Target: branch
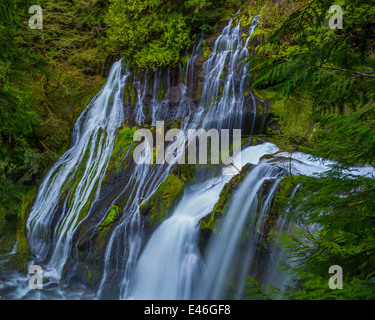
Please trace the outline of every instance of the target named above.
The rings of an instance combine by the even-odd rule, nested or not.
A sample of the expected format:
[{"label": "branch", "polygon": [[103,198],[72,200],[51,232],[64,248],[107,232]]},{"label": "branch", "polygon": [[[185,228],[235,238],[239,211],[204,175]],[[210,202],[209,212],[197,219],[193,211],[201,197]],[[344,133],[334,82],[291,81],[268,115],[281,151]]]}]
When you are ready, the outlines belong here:
[{"label": "branch", "polygon": [[[359,72],[352,70],[339,68],[335,67],[323,66],[315,66],[319,68],[330,69],[338,71],[347,72],[363,77],[368,77],[375,78],[375,75],[373,74],[368,74]],[[266,56],[262,55],[263,56],[256,56],[258,57],[271,59],[288,62],[292,62],[294,60],[291,60],[279,57]],[[253,70],[257,71],[256,67],[255,69],[254,67]],[[259,68],[258,69],[259,71]]]},{"label": "branch", "polygon": [[320,68],[329,69],[340,71],[347,72],[358,75],[359,76],[364,77],[368,77],[375,78],[375,75],[362,73],[352,70],[344,69],[333,67],[324,66],[320,66]]}]

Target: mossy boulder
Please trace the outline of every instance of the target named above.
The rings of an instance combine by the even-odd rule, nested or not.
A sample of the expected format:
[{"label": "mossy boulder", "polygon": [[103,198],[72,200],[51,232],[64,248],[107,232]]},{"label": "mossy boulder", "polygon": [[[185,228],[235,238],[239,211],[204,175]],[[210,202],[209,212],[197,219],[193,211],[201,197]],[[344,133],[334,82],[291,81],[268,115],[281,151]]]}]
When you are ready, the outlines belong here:
[{"label": "mossy boulder", "polygon": [[232,196],[233,192],[237,190],[244,179],[251,170],[253,168],[253,164],[247,163],[242,169],[240,173],[235,176],[227,183],[225,185],[223,189],[220,194],[219,200],[215,205],[212,211],[205,217],[201,220],[200,224],[201,230],[215,232],[217,223],[220,218],[225,214],[227,208],[230,203]]},{"label": "mossy boulder", "polygon": [[156,229],[163,221],[167,219],[181,198],[183,194],[184,186],[184,182],[180,178],[173,174],[170,174],[154,193],[146,202],[141,205],[139,209],[142,216],[147,216],[149,219],[149,225],[152,229]]}]

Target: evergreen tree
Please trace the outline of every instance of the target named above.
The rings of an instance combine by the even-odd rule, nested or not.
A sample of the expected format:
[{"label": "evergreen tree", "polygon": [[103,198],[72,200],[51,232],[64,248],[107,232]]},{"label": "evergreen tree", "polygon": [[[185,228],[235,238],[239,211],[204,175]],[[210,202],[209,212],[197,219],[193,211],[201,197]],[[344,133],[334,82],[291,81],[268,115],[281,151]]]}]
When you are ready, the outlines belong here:
[{"label": "evergreen tree", "polygon": [[[285,292],[272,288],[261,288],[253,279],[249,279],[247,292],[260,299],[268,299],[281,296],[287,299],[375,299],[375,175],[369,168],[375,168],[375,112],[374,103],[375,81],[374,49],[375,39],[375,13],[373,1],[344,0],[338,3],[327,0],[316,0],[310,2],[296,11],[275,31],[250,60],[255,78],[254,87],[270,87],[286,96],[308,96],[311,103],[311,119],[315,125],[309,152],[316,156],[332,159],[336,164],[326,173],[312,177],[299,176],[294,179],[299,185],[299,191],[293,199],[284,199],[286,206],[295,208],[284,212],[284,217],[296,226],[293,234],[280,234],[281,239],[290,259],[283,266],[284,271],[290,274],[295,281]],[[331,30],[328,25],[329,9],[332,4],[340,4],[344,10],[344,29]],[[328,285],[329,269],[332,265],[341,265],[344,275],[344,290],[331,290]],[[353,167],[368,171],[367,175],[359,176],[350,171]]]}]

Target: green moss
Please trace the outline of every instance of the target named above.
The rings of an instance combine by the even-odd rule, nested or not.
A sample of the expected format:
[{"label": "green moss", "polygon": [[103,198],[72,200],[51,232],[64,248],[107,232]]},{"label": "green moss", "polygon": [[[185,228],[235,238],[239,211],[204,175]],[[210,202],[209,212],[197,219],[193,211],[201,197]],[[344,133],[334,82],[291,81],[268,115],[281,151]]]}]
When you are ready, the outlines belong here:
[{"label": "green moss", "polygon": [[[109,162],[107,168],[105,176],[103,180],[103,184],[108,184],[112,175],[114,174],[119,174],[121,169],[126,170],[132,161],[132,156],[137,143],[133,141],[136,134],[136,132],[139,128],[137,126],[131,127],[128,126],[128,119],[125,124],[120,128],[118,130],[116,138],[114,144],[114,148]],[[128,151],[130,151],[128,155],[125,160],[124,158]]]},{"label": "green moss", "polygon": [[197,166],[196,165],[182,164],[184,165],[177,166],[174,170],[174,174],[178,176],[185,182],[190,181],[188,182],[193,182],[195,179],[196,174],[196,170]]},{"label": "green moss", "polygon": [[240,173],[235,176],[227,183],[226,183],[221,192],[218,200],[210,214],[209,214],[200,221],[200,226],[203,231],[208,231],[215,232],[218,220],[225,214],[231,200],[233,192],[238,189],[241,183],[244,179],[249,171],[252,169],[253,165],[247,163],[242,169]]},{"label": "green moss", "polygon": [[127,125],[123,125],[118,131],[114,144],[114,148],[112,153],[110,162],[109,162],[106,175],[103,182],[106,183],[113,168],[114,167],[118,169],[120,168],[120,165],[126,153],[129,149],[132,144],[132,146],[132,151],[131,149],[130,155],[134,151],[136,144],[132,143],[134,135],[138,128],[136,126],[131,128]]},{"label": "green moss", "polygon": [[114,166],[117,167],[119,166],[121,161],[125,155],[129,148],[133,140],[133,137],[136,130],[136,126],[132,129],[126,126],[123,127],[123,128],[119,130],[114,145],[114,149],[112,155],[112,159],[114,159]]},{"label": "green moss", "polygon": [[91,283],[91,282],[93,279],[93,275],[91,270],[89,268],[87,272],[86,279],[87,283]]},{"label": "green moss", "polygon": [[189,54],[185,55],[185,56],[181,58],[181,60],[183,67],[186,67],[190,58],[190,54]]},{"label": "green moss", "polygon": [[253,91],[255,95],[263,100],[274,100],[279,94],[277,91],[268,89],[256,90],[258,89],[253,89]]},{"label": "green moss", "polygon": [[126,83],[126,84],[124,88],[124,105],[127,106],[129,102],[129,99],[131,95],[132,89],[132,84],[130,83]]},{"label": "green moss", "polygon": [[120,207],[115,205],[116,206],[112,206],[108,215],[104,221],[99,225],[98,230],[99,233],[102,233],[108,230],[112,225],[119,217],[119,213],[120,213],[121,209]]},{"label": "green moss", "polygon": [[134,87],[132,87],[131,94],[131,105],[134,109],[134,107],[136,103],[137,96],[136,93],[136,89],[135,91]]},{"label": "green moss", "polygon": [[160,82],[160,86],[158,92],[157,98],[159,102],[164,100],[166,93],[166,88],[163,80],[163,76]]},{"label": "green moss", "polygon": [[17,243],[17,253],[10,257],[11,264],[19,271],[26,274],[27,273],[28,261],[31,257],[31,253],[28,246],[28,242],[26,236],[26,222],[32,206],[33,201],[37,195],[37,188],[34,188],[25,195],[22,199],[22,203],[21,210],[17,217],[17,231],[16,235]]},{"label": "green moss", "polygon": [[184,183],[180,178],[173,174],[170,174],[165,180],[158,188],[152,196],[148,200],[148,201],[141,205],[139,209],[141,215],[150,217],[150,226],[155,227],[159,226],[169,215],[171,213],[182,196],[183,195]]},{"label": "green moss", "polygon": [[196,100],[200,100],[199,99],[202,93],[202,86],[200,78],[199,77],[197,84],[194,95]]},{"label": "green moss", "polygon": [[286,200],[289,198],[293,191],[296,187],[298,183],[298,177],[292,176],[285,176],[280,183],[278,191],[275,196],[274,206],[278,207],[279,209],[283,209],[284,205],[286,204]]},{"label": "green moss", "polygon": [[258,140],[255,138],[253,138],[248,136],[246,137],[241,138],[241,145],[242,149],[249,146],[254,146],[258,145]]},{"label": "green moss", "polygon": [[74,181],[73,184],[72,188],[70,190],[68,198],[68,202],[67,203],[68,207],[70,207],[72,202],[75,191],[80,181],[80,178],[82,177],[77,177],[77,178],[72,181]]},{"label": "green moss", "polygon": [[257,113],[261,115],[264,114],[265,110],[264,111],[264,106],[262,102],[258,102],[257,107]]},{"label": "green moss", "polygon": [[203,40],[201,44],[203,52],[204,58],[207,60],[211,52],[211,48],[207,45],[207,40],[205,40],[207,39]]},{"label": "green moss", "polygon": [[86,217],[89,212],[91,208],[93,198],[97,189],[98,183],[98,181],[97,181],[94,186],[89,196],[88,200],[82,208],[79,214],[78,221],[77,219],[76,226]]},{"label": "green moss", "polygon": [[173,129],[179,129],[181,126],[181,118],[176,119],[173,123],[172,126]]}]

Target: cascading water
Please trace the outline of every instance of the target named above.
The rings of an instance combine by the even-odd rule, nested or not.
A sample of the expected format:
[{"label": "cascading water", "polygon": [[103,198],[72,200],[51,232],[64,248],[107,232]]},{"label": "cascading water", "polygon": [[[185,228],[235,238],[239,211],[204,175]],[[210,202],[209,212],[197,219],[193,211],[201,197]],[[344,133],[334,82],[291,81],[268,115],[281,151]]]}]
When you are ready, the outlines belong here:
[{"label": "cascading water", "polygon": [[[198,247],[199,221],[211,211],[219,198],[219,194],[232,175],[226,174],[194,186],[188,190],[170,218],[163,223],[155,232],[149,241],[139,260],[131,285],[131,289],[129,298],[134,299],[191,299],[195,297],[194,286],[202,268],[203,264]],[[244,162],[257,163],[262,155],[275,152],[275,147],[270,144],[266,144],[250,148],[253,152],[246,152],[247,157],[244,158]],[[255,174],[254,179],[260,178]],[[204,279],[204,288],[206,283],[206,279]],[[208,272],[212,272],[211,268]]]},{"label": "cascading water", "polygon": [[[117,61],[113,66],[109,74],[107,83],[100,92],[87,107],[76,122],[72,134],[72,147],[52,167],[47,174],[41,186],[27,223],[29,245],[37,260],[44,261],[50,253],[48,265],[51,271],[55,273],[57,279],[61,278],[61,273],[70,253],[72,238],[78,225],[89,211],[89,207],[96,199],[100,191],[100,186],[106,170],[116,136],[116,130],[122,123],[124,118],[123,99],[123,86],[129,74],[128,72],[123,73],[121,61]],[[62,209],[58,206],[62,202]]]},{"label": "cascading water", "polygon": [[196,243],[199,230],[199,220],[209,213],[218,198],[220,191],[225,183],[225,179],[213,179],[195,187],[191,191],[186,193],[176,209],[172,217],[164,222],[154,233],[148,243],[139,260],[133,278],[132,276],[130,295],[126,298],[135,299],[188,299],[191,297],[193,280],[194,281],[199,273],[202,264],[198,248]]},{"label": "cascading water", "polygon": [[[238,275],[232,297],[240,298],[243,279],[255,260],[255,247],[258,240],[257,230],[261,228],[283,172],[280,166],[258,161],[263,155],[273,153],[278,150],[276,146],[268,143],[246,148],[240,155],[242,161],[234,160],[235,167],[240,168],[248,162],[255,166],[233,196],[232,202],[226,215],[220,221],[216,235],[212,239],[206,251],[207,255],[202,257],[198,244],[199,236],[199,221],[213,209],[225,184],[238,172],[231,166],[224,168],[223,173],[205,176],[194,185],[187,187],[183,196],[170,218],[163,222],[148,240],[138,207],[149,198],[176,166],[167,164],[150,166],[146,164],[130,166],[131,170],[120,190],[115,197],[107,202],[103,201],[102,184],[114,147],[117,131],[129,118],[136,126],[168,119],[173,121],[179,119],[179,127],[186,136],[188,129],[194,129],[200,126],[206,128],[243,128],[243,114],[246,103],[245,94],[246,83],[249,79],[247,67],[238,61],[249,54],[248,47],[250,38],[259,22],[257,16],[252,21],[246,41],[242,40],[241,20],[233,27],[234,18],[230,21],[216,41],[212,53],[203,66],[202,93],[198,101],[192,100],[194,89],[191,84],[198,75],[193,73],[202,48],[199,42],[194,49],[185,68],[179,67],[185,75],[177,84],[172,79],[172,70],[156,70],[151,82],[145,73],[133,78],[128,68],[124,71],[119,60],[114,64],[109,74],[107,83],[78,119],[72,134],[72,146],[66,154],[52,166],[41,186],[27,224],[29,243],[34,254],[36,262],[40,261],[47,270],[45,276],[58,284],[64,269],[83,238],[88,235],[94,239],[98,228],[110,214],[111,209],[121,197],[126,199],[121,208],[120,218],[112,230],[105,247],[103,266],[100,280],[94,293],[88,294],[73,290],[67,294],[52,287],[43,298],[85,297],[101,299],[109,298],[132,299],[213,299],[227,297],[229,275],[236,271]],[[105,205],[100,217],[93,222],[88,230],[77,235],[79,227],[91,216],[96,203]],[[257,195],[265,180],[274,183],[257,213]],[[135,92],[131,107],[124,104],[124,87],[131,84]],[[249,104],[254,115],[251,134],[254,130],[257,99],[250,90]],[[244,227],[249,227],[247,231],[250,235],[246,246],[240,242]],[[232,265],[233,258],[238,252],[240,246],[242,261]],[[121,161],[126,162],[131,156],[132,143]],[[309,162],[311,172],[320,167]],[[18,277],[14,282],[26,282],[24,277]],[[22,298],[26,291],[12,297]],[[152,156],[153,150],[147,149],[146,153]],[[299,173],[305,173],[305,169],[301,167]],[[77,247],[72,248],[73,241]],[[145,106],[147,99],[150,105]]]},{"label": "cascading water", "polygon": [[[216,42],[214,52],[204,66],[205,79],[202,96],[200,100],[201,105],[207,104],[212,97],[209,92],[214,92],[214,99],[218,98],[219,83],[224,70],[226,71],[225,90],[219,104],[208,108],[208,113],[203,115],[204,120],[198,117],[190,118],[192,111],[191,105],[187,93],[192,91],[181,82],[177,87],[172,88],[170,81],[167,82],[166,99],[159,101],[158,94],[160,87],[161,75],[159,69],[154,74],[153,96],[150,108],[153,124],[166,117],[166,110],[172,90],[179,90],[181,97],[178,104],[175,117],[181,119],[180,129],[186,134],[188,129],[196,128],[202,121],[207,126],[214,120],[227,117],[228,110],[226,103],[230,102],[230,114],[240,114],[243,108],[244,98],[243,86],[246,76],[246,68],[241,68],[241,74],[239,79],[237,60],[248,54],[241,37],[240,22],[231,32],[232,19]],[[114,231],[107,247],[105,258],[105,272],[99,290],[98,297],[102,297],[107,283],[113,282],[108,275],[110,268],[114,274],[119,270],[123,275],[120,287],[120,297],[130,297],[129,286],[133,282],[130,277],[142,243],[142,228],[139,222],[139,214],[138,205],[131,204],[131,208],[125,209],[124,220]],[[135,198],[148,198],[152,193],[145,193],[143,185],[148,185],[151,180],[158,176],[165,178],[171,170],[171,166],[162,166],[157,169],[153,168],[142,183],[132,186],[137,189]],[[185,83],[194,78],[194,65],[200,49],[200,42],[194,49],[186,68]],[[138,96],[133,113],[137,115],[143,115],[143,102],[148,82],[144,81],[144,88],[137,83]],[[258,17],[256,17],[250,28],[250,33],[245,45],[248,45],[248,41],[258,22]],[[230,58],[230,67],[226,69],[226,57]],[[218,60],[220,64],[218,69],[209,70],[218,64]],[[126,245],[125,247],[118,243],[120,238]],[[118,256],[123,256],[120,263]],[[136,170],[150,170],[137,168]],[[215,77],[215,83],[211,82]],[[235,125],[240,125],[239,121]],[[158,170],[157,175],[154,170]],[[129,233],[129,229],[134,231]],[[139,293],[137,289],[132,289]],[[141,118],[137,116],[136,120]]]},{"label": "cascading water", "polygon": [[[115,228],[108,243],[105,254],[105,262],[104,273],[97,294],[97,298],[112,297],[114,278],[120,279],[119,292],[120,298],[126,298],[129,294],[129,286],[134,267],[139,255],[144,239],[144,230],[140,220],[139,205],[138,199],[146,199],[151,196],[158,187],[172,170],[174,166],[167,163],[163,165],[156,165],[151,168],[147,165],[138,165],[134,167],[134,171],[130,177],[126,187],[123,192],[131,190],[128,197],[135,200],[127,202],[125,206],[122,222]],[[153,94],[150,107],[151,119],[151,123],[155,126],[157,121],[167,118],[168,114],[169,99],[171,87],[170,79],[168,70],[168,80],[166,94],[160,102],[158,96],[161,84],[161,74],[160,70],[156,70],[154,76]],[[186,94],[186,87],[182,82],[178,86],[181,91],[181,97],[177,107],[177,111],[176,118],[181,118],[180,128],[185,134],[190,123],[191,103]],[[144,81],[143,87],[137,82],[137,91],[143,93],[138,95],[135,106],[134,114],[136,115],[135,121],[138,125],[143,118],[138,115],[144,115],[143,108],[147,85],[147,81]],[[199,45],[193,49],[193,53],[187,64],[186,78],[194,78],[194,63],[198,55]],[[168,157],[168,152],[174,152],[167,149],[164,157]]]},{"label": "cascading water", "polygon": [[[259,16],[253,18],[245,46],[242,39],[241,21],[232,29],[233,19],[231,19],[215,43],[213,51],[208,58],[203,67],[205,78],[201,97],[198,110],[195,115],[195,122],[202,123],[202,127],[210,127],[214,124],[218,128],[243,128],[242,123],[245,93],[245,84],[248,77],[247,72],[247,67],[239,65],[238,60],[248,55],[248,46],[249,40],[255,29],[259,21]],[[254,104],[253,108],[256,113],[256,104]]]},{"label": "cascading water", "polygon": [[[243,182],[233,198],[230,206],[222,222],[218,227],[216,235],[208,246],[205,269],[200,282],[201,284],[204,278],[204,285],[199,286],[197,292],[199,298],[206,299],[221,299],[225,298],[225,292],[228,286],[228,281],[232,280],[230,276],[236,255],[241,256],[242,266],[236,272],[238,285],[242,283],[246,274],[247,268],[251,262],[257,242],[257,228],[266,210],[264,204],[258,217],[257,218],[258,201],[257,194],[266,179],[275,179],[276,175],[281,173],[279,168],[262,163],[254,168]],[[241,238],[244,232],[244,228],[251,235],[246,246],[245,253],[239,255],[241,243]],[[270,191],[273,195],[276,188]],[[238,291],[236,296],[238,299]],[[265,201],[266,206],[268,201]]]}]

